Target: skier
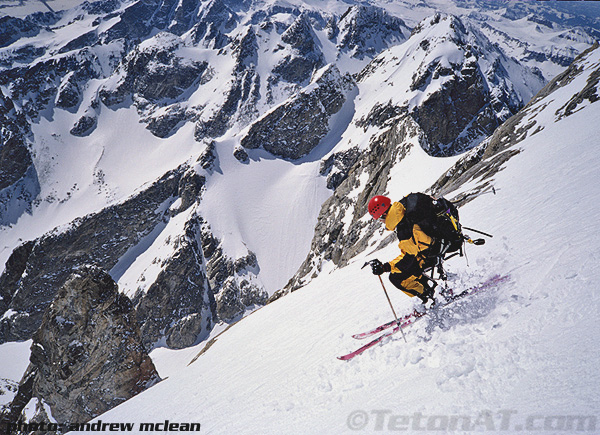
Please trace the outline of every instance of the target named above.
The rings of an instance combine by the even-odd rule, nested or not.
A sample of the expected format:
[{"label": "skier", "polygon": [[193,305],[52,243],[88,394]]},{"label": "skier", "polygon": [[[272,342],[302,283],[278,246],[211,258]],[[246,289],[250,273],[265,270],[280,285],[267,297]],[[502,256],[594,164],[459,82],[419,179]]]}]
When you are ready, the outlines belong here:
[{"label": "skier", "polygon": [[[430,286],[427,279],[423,274],[423,269],[437,265],[448,250],[448,246],[439,235],[438,226],[436,221],[441,209],[449,206],[456,215],[456,233],[462,237],[458,224],[456,208],[448,201],[442,198],[438,201],[423,193],[411,193],[398,202],[392,203],[389,197],[377,195],[370,199],[368,206],[368,211],[373,218],[384,223],[387,230],[395,232],[399,240],[400,256],[388,262],[383,263],[377,259],[370,261],[373,274],[378,275],[385,273],[390,273],[389,278],[393,285],[411,297],[417,296],[424,304],[433,299],[434,287]],[[452,249],[457,249],[455,244]]]}]

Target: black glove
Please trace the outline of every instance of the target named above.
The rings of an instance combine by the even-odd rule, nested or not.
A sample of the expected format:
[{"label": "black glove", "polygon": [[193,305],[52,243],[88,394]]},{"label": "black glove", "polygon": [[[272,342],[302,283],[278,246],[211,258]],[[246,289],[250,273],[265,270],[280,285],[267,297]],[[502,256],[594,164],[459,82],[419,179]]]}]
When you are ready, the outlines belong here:
[{"label": "black glove", "polygon": [[389,272],[391,271],[391,267],[389,263],[385,263],[383,264],[377,259],[373,259],[375,260],[370,261],[370,264],[372,269],[372,273],[375,275],[380,275],[384,273],[385,272]]}]

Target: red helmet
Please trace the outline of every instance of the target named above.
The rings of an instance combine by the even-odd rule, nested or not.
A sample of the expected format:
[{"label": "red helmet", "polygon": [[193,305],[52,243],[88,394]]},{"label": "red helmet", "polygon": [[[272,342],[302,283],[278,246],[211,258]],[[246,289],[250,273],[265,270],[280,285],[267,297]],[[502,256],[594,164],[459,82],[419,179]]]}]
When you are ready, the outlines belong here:
[{"label": "red helmet", "polygon": [[374,219],[379,219],[390,207],[391,201],[387,196],[374,196],[369,202],[368,206],[368,210],[371,215]]}]

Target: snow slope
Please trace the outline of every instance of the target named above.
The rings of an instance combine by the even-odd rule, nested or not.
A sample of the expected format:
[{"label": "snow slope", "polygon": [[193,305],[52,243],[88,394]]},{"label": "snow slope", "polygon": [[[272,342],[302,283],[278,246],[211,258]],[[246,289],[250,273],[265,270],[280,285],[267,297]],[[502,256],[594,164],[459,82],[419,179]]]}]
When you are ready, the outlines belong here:
[{"label": "snow slope", "polygon": [[16,394],[16,388],[28,365],[32,340],[28,340],[23,342],[17,342],[5,343],[0,346],[0,410],[11,402]]},{"label": "snow slope", "polygon": [[[391,319],[391,313],[377,279],[361,267],[367,258],[392,259],[398,252],[394,244],[372,254],[359,256],[348,267],[323,273],[304,288],[258,310],[221,334],[207,351],[191,361],[190,349],[155,356],[162,375],[168,379],[98,418],[104,422],[201,422],[203,434],[349,433],[361,428],[366,433],[388,430],[473,432],[498,430],[523,433],[594,432],[600,414],[598,332],[599,301],[596,282],[600,267],[600,238],[596,224],[600,209],[600,193],[596,187],[600,171],[600,154],[597,149],[599,104],[584,104],[570,116],[557,120],[556,111],[586,84],[586,73],[538,103],[539,112],[532,116],[544,129],[515,145],[523,151],[509,161],[492,179],[498,194],[481,195],[461,209],[462,223],[495,234],[483,247],[468,247],[468,260],[456,257],[447,263],[452,288],[459,289],[472,286],[498,273],[508,280],[439,313],[441,319],[425,318],[406,330],[407,344],[399,334],[348,363],[335,358],[361,345],[351,335]],[[413,301],[387,285],[397,313],[409,312]],[[593,51],[586,66],[598,68],[600,50]]]},{"label": "snow slope", "polygon": [[57,12],[73,8],[81,4],[82,0],[47,0],[43,1],[39,0],[2,0],[0,3],[0,11],[2,15],[4,14],[16,17],[24,17],[36,12],[46,12],[53,11]]},{"label": "snow slope", "polygon": [[330,194],[325,185],[325,180],[317,175],[321,165],[317,157],[301,164],[276,158],[264,151],[251,152],[253,159],[246,165],[240,165],[232,154],[236,141],[224,140],[218,144],[220,151],[220,167],[223,173],[215,172],[208,182],[200,207],[201,214],[210,222],[213,233],[223,239],[223,250],[234,258],[241,257],[250,249],[257,255],[261,269],[260,278],[270,293],[284,285],[304,258],[309,249],[320,205]]}]

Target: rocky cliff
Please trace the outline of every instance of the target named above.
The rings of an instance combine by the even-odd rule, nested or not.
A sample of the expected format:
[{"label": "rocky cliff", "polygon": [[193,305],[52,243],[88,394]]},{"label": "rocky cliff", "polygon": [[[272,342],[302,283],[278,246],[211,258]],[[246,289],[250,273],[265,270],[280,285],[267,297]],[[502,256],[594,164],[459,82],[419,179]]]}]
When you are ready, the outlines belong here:
[{"label": "rocky cliff", "polygon": [[134,308],[130,300],[119,292],[112,278],[105,272],[94,266],[82,266],[71,274],[57,293],[50,306],[45,312],[40,326],[33,336],[30,364],[19,385],[18,392],[10,407],[3,417],[3,421],[15,422],[23,419],[22,413],[27,413],[26,420],[32,422],[85,422],[139,393],[159,380],[158,374],[143,346]]},{"label": "rocky cliff", "polygon": [[[403,159],[412,147],[417,146],[432,156],[443,156],[459,154],[477,145],[520,108],[543,84],[536,74],[513,59],[508,59],[478,30],[449,15],[436,15],[421,21],[405,44],[387,50],[370,62],[357,76],[358,85],[370,90],[371,105],[366,110],[357,112],[352,123],[358,133],[368,136],[368,147],[364,152],[348,150],[330,156],[323,168],[323,173],[329,174],[332,167],[338,167],[329,183],[336,191],[322,206],[309,254],[297,273],[282,290],[272,296],[271,301],[300,287],[319,273],[322,263],[331,261],[338,267],[342,267],[358,253],[371,248],[365,244],[377,227],[366,217],[366,204],[371,196],[389,191],[390,169]],[[517,89],[509,78],[512,70],[529,85]]]},{"label": "rocky cliff", "polygon": [[331,65],[317,72],[311,86],[273,109],[251,125],[247,134],[243,136],[240,143],[244,147],[249,149],[262,148],[277,156],[290,159],[298,159],[307,154],[316,147],[329,131],[329,122],[332,116],[339,111],[346,100],[346,96],[355,86],[353,79],[349,76],[342,76],[337,67]]}]

